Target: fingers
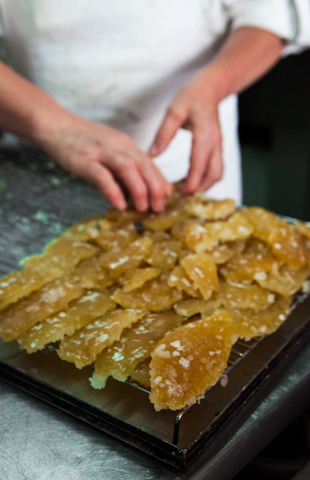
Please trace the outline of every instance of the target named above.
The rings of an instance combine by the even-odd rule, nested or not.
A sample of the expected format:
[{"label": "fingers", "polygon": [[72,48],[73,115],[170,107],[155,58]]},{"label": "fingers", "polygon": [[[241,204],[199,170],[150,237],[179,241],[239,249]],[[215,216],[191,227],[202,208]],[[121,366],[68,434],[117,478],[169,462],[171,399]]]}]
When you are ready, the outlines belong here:
[{"label": "fingers", "polygon": [[221,143],[211,144],[207,137],[203,137],[203,135],[196,135],[193,139],[192,153],[191,158],[191,164],[188,176],[182,190],[181,194],[189,194],[199,189],[206,190],[210,188],[215,183],[221,179],[223,174],[223,164]]},{"label": "fingers", "polygon": [[140,163],[140,171],[146,183],[148,189],[149,195],[149,201],[151,209],[156,212],[163,210],[165,206],[165,196],[172,194],[173,187],[163,176],[151,160],[147,160]]},{"label": "fingers", "polygon": [[210,160],[208,169],[207,174],[203,180],[201,187],[204,191],[209,189],[212,185],[222,179],[224,167],[223,164],[222,151],[221,146],[217,146],[214,150]]},{"label": "fingers", "polygon": [[155,137],[155,139],[148,153],[153,157],[157,156],[164,151],[171,141],[175,135],[177,131],[183,124],[185,120],[186,116],[181,113],[172,107],[170,107],[167,112],[163,121]]},{"label": "fingers", "polygon": [[182,189],[182,194],[189,194],[194,192],[200,187],[203,180],[208,169],[208,165],[210,157],[210,144],[207,132],[200,131],[196,129],[193,132],[192,149],[190,161],[190,167],[186,181]]},{"label": "fingers", "polygon": [[120,210],[124,210],[127,206],[127,204],[123,193],[120,187],[109,170],[99,163],[89,162],[87,172],[84,177],[86,179],[91,183],[94,184],[107,200],[116,208]]}]

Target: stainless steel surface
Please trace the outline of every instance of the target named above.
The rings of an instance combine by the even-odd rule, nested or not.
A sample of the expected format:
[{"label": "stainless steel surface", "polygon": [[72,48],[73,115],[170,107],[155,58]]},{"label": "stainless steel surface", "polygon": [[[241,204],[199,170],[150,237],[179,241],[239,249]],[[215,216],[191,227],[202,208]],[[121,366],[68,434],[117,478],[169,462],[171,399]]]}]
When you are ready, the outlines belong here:
[{"label": "stainless steel surface", "polygon": [[310,351],[307,347],[291,364],[269,393],[261,392],[261,397],[256,399],[257,405],[245,405],[239,415],[238,423],[245,421],[239,429],[235,430],[235,425],[231,428],[228,442],[215,446],[215,450],[208,456],[205,451],[188,471],[180,473],[145,454],[82,422],[0,381],[0,478],[4,480],[144,480],[229,480],[302,410],[310,403]]},{"label": "stainless steel surface", "polygon": [[[16,480],[23,479],[80,479],[154,478],[173,479],[229,479],[291,418],[307,405],[310,396],[309,377],[310,355],[306,349],[300,363],[296,363],[274,391],[268,380],[258,394],[241,407],[233,419],[224,427],[210,447],[201,453],[190,469],[181,474],[128,446],[11,387],[1,383],[0,412],[0,425],[2,433],[0,440],[0,478]],[[65,227],[82,217],[105,208],[106,204],[94,189],[55,169],[53,164],[41,163],[41,157],[27,168],[27,158],[11,162],[5,155],[1,162],[0,170],[1,208],[0,225],[1,231],[0,246],[6,257],[0,264],[0,274],[18,267],[17,260],[26,255],[40,251],[45,243],[59,233]],[[285,328],[280,337],[280,343],[288,339]],[[285,412],[285,419],[279,414],[293,404],[295,408]],[[207,414],[216,406],[210,402],[210,406],[203,412]],[[185,429],[191,434],[191,416]],[[248,419],[245,425],[235,434],[243,419]],[[257,400],[265,398],[262,406],[258,407]],[[268,418],[269,414],[275,416],[271,425]],[[268,435],[261,430],[268,425]],[[219,386],[221,393],[230,391]],[[274,373],[272,384],[277,379]],[[248,417],[254,409],[254,415]],[[231,441],[225,446],[229,437]],[[158,428],[155,421],[154,429]],[[268,397],[268,388],[271,393]]]}]

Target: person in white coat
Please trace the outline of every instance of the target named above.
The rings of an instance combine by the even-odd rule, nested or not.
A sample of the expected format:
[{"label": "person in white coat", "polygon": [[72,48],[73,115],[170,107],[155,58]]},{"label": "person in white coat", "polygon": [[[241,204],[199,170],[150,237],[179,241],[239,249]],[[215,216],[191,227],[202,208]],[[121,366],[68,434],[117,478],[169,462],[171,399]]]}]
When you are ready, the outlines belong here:
[{"label": "person in white coat", "polygon": [[0,0],[0,27],[8,65],[0,63],[0,129],[35,143],[46,151],[64,168],[94,184],[115,208],[125,209],[128,196],[138,210],[152,209],[157,212],[164,208],[165,198],[172,190],[171,182],[186,178],[181,192],[186,195],[199,189],[208,190],[208,195],[214,198],[230,197],[241,202],[241,173],[237,126],[237,94],[258,79],[278,61],[287,45],[302,43],[301,32],[306,18],[310,18],[308,0],[176,0],[61,0]]}]

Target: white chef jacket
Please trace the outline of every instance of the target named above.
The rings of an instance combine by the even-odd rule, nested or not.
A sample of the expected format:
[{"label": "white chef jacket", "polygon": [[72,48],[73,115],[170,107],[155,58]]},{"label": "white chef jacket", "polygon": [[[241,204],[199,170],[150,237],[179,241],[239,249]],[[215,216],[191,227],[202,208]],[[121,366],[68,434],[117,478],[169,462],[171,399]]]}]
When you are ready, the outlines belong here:
[{"label": "white chef jacket", "polygon": [[[230,31],[243,26],[252,26],[269,30],[292,43],[299,33],[297,24],[300,6],[309,0],[164,0],[0,0],[1,35],[6,48],[8,61],[15,70],[38,86],[69,110],[93,121],[109,125],[129,134],[141,149],[146,150],[151,145],[168,105],[176,93],[194,74],[214,57]],[[231,197],[241,202],[241,172],[237,128],[237,98],[233,95],[220,102],[219,111],[223,140],[224,178],[208,191],[209,196],[216,198]],[[181,129],[164,153],[155,159],[155,163],[171,182],[184,178],[188,169],[191,146],[191,133]]]}]

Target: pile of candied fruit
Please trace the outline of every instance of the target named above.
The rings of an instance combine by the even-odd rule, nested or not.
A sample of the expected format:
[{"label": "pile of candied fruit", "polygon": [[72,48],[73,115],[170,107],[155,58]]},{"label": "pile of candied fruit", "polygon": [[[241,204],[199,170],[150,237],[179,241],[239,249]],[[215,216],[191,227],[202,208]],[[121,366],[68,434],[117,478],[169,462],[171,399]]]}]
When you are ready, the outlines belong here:
[{"label": "pile of candied fruit", "polygon": [[225,370],[232,346],[240,338],[247,340],[274,332],[288,316],[294,294],[303,286],[310,273],[310,227],[304,222],[289,223],[263,208],[255,207],[237,209],[233,200],[210,200],[200,193],[182,198],[176,190],[169,198],[164,213],[110,210],[78,222],[47,246],[41,254],[25,258],[22,269],[8,274],[0,281],[0,337],[5,341],[17,340],[21,348],[32,354],[52,343],[61,359],[75,364],[78,369],[93,364],[94,370],[90,382],[94,388],[102,389],[109,377],[122,381],[129,379],[150,389],[150,399],[156,410],[167,409],[178,410],[203,398],[205,391],[217,382]]}]

